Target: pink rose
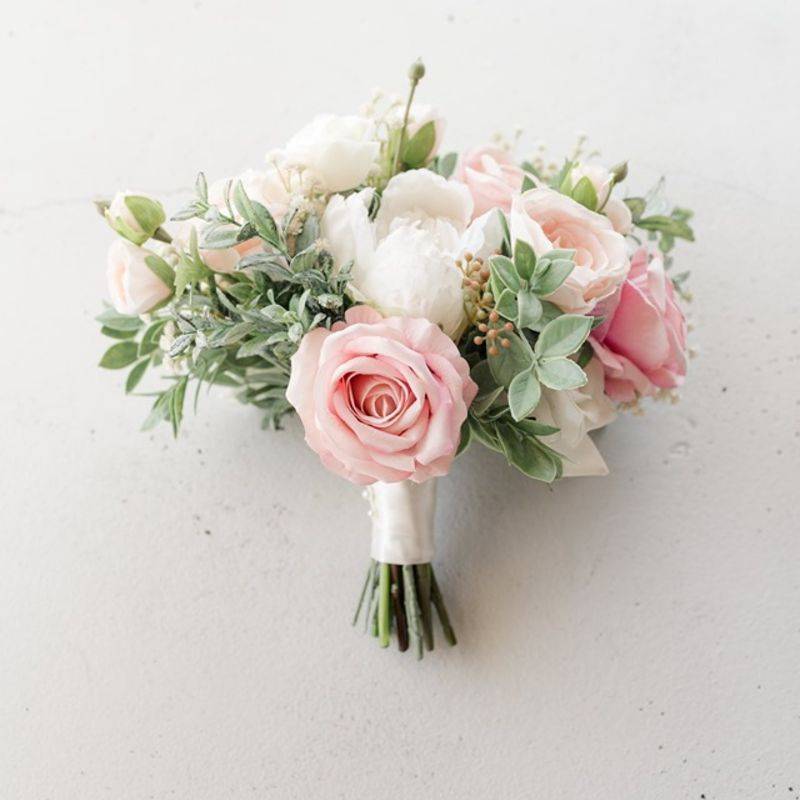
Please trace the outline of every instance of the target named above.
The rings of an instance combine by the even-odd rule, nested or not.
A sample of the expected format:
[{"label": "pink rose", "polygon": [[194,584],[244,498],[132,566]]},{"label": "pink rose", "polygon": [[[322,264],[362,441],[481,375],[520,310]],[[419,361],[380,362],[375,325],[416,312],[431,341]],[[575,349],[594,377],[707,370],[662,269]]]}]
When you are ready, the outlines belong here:
[{"label": "pink rose", "polygon": [[395,317],[385,318],[366,305],[348,309],[345,322],[335,324],[331,331],[319,327],[306,334],[292,360],[291,379],[285,396],[297,411],[305,430],[306,442],[317,452],[325,466],[354,483],[395,482],[409,479],[418,483],[448,472],[460,440],[460,428],[478,388],[469,375],[469,367],[454,344],[436,325],[422,318]]},{"label": "pink rose", "polygon": [[514,199],[509,217],[512,239],[522,239],[531,245],[538,256],[552,249],[575,249],[575,267],[562,285],[547,298],[567,313],[585,313],[591,311],[599,301],[613,294],[626,278],[629,268],[629,260],[624,237],[615,231],[611,223],[605,216],[591,211],[571,198],[549,188],[542,187],[529,190]]},{"label": "pink rose", "polygon": [[469,188],[474,202],[473,219],[477,218],[493,208],[499,208],[508,213],[510,209],[513,197],[520,192],[524,175],[522,171],[502,148],[489,144],[466,151],[461,157],[454,179],[465,184]]},{"label": "pink rose", "polygon": [[607,315],[606,321],[590,336],[590,341],[605,370],[605,392],[615,401],[630,402],[640,395],[654,395],[659,388],[672,388],[681,385],[686,372],[686,325],[684,315],[677,304],[672,283],[665,273],[662,258],[658,255],[648,256],[646,248],[641,248],[633,256],[629,275],[618,294],[598,310]]}]

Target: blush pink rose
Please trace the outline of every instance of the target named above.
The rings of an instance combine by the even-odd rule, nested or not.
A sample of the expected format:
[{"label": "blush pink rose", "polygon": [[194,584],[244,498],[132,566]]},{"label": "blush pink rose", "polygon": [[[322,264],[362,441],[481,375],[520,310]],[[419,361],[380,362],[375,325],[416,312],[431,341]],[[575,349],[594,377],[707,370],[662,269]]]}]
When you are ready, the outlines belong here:
[{"label": "blush pink rose", "polygon": [[336,323],[331,331],[319,327],[306,334],[292,359],[290,380],[286,396],[297,411],[305,430],[306,441],[329,469],[355,483],[394,482],[408,479],[418,483],[448,473],[460,439],[460,428],[478,388],[469,375],[469,367],[454,344],[436,325],[422,318],[395,317],[385,318],[366,305],[347,310],[344,323]]},{"label": "blush pink rose", "polygon": [[658,389],[669,389],[681,385],[686,372],[686,324],[684,316],[676,301],[672,283],[665,273],[662,258],[657,255],[649,256],[645,247],[641,248],[633,255],[629,276],[616,296],[610,299],[596,309],[608,317],[594,332],[590,341],[605,370],[605,393],[615,401],[630,402],[641,396],[654,395]]},{"label": "blush pink rose", "polygon": [[530,190],[514,198],[509,219],[512,238],[525,240],[539,256],[553,249],[571,249],[575,251],[575,266],[563,284],[547,298],[567,313],[586,313],[592,311],[598,302],[612,295],[626,278],[630,264],[625,240],[606,217],[590,210],[569,197],[549,188],[543,187]]},{"label": "blush pink rose", "polygon": [[506,212],[510,210],[513,197],[520,192],[524,175],[523,170],[517,166],[506,151],[499,147],[490,145],[484,145],[467,151],[461,157],[454,179],[466,185],[470,191],[474,201],[473,219],[478,218],[493,208],[499,208]]}]

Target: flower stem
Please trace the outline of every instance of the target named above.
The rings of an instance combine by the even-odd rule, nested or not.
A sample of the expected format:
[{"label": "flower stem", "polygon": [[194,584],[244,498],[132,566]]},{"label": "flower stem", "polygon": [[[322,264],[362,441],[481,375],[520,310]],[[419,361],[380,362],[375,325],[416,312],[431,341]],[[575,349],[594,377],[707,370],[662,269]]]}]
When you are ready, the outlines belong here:
[{"label": "flower stem", "polygon": [[432,613],[431,612],[431,579],[432,569],[430,564],[420,564],[415,566],[415,573],[422,626],[422,631],[425,648],[429,651],[433,650],[434,646]]},{"label": "flower stem", "polygon": [[419,82],[424,75],[424,67],[421,67],[421,62],[415,62],[409,73],[410,83],[410,89],[405,108],[400,135],[394,157],[394,161],[392,171],[392,176],[397,174],[399,166],[401,152],[405,143],[405,138],[411,107],[416,89]]},{"label": "flower stem", "polygon": [[381,563],[379,568],[380,572],[379,584],[378,625],[379,645],[384,648],[389,646],[390,639],[390,571],[389,564]]},{"label": "flower stem", "polygon": [[431,597],[433,604],[437,611],[446,640],[452,646],[457,644],[455,633],[450,622],[446,607],[433,570],[431,568]]},{"label": "flower stem", "polygon": [[403,565],[402,569],[405,593],[406,613],[409,630],[409,637],[411,642],[414,646],[418,660],[423,658],[423,640],[421,630],[420,610],[417,597],[413,566],[409,565]]}]

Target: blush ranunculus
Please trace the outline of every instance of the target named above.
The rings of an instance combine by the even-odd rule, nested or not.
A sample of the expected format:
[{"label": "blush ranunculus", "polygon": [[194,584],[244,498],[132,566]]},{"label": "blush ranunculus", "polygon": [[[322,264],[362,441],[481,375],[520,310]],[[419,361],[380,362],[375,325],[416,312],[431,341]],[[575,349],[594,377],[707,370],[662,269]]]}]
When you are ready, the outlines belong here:
[{"label": "blush ranunculus", "polygon": [[686,324],[684,316],[676,300],[672,282],[665,273],[662,258],[658,255],[649,255],[646,248],[641,248],[633,255],[629,276],[616,296],[610,299],[602,311],[608,315],[606,321],[593,332],[590,341],[605,370],[605,393],[615,401],[630,402],[641,396],[653,395],[660,389],[674,388],[681,385],[686,372]]},{"label": "blush ranunculus", "polygon": [[514,199],[509,217],[512,238],[524,240],[531,245],[538,256],[554,248],[575,249],[575,266],[566,280],[548,299],[568,313],[586,313],[591,311],[599,301],[612,295],[626,278],[630,266],[625,238],[614,230],[610,221],[604,216],[590,210],[569,197],[549,188],[542,187],[529,190]]},{"label": "blush ranunculus", "polygon": [[491,145],[485,145],[467,150],[460,159],[454,179],[466,185],[470,191],[474,203],[473,218],[477,218],[493,208],[499,208],[505,212],[510,210],[513,197],[520,192],[524,176],[523,170],[518,166],[504,149]]},{"label": "blush ranunculus", "polygon": [[325,467],[357,484],[411,480],[418,483],[448,473],[459,443],[460,429],[478,387],[470,378],[468,364],[460,355],[455,344],[434,324],[422,318],[384,317],[365,305],[347,310],[344,323],[338,323],[330,330],[318,328],[306,334],[292,360],[291,376],[286,395],[304,425],[306,442],[318,453]]}]

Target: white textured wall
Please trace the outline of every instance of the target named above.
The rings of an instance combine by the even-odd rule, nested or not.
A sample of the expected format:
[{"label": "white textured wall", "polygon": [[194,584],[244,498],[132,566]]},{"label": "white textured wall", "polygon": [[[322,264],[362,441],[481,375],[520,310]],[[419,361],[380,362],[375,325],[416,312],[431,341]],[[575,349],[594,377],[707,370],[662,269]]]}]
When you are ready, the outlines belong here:
[{"label": "white textured wall", "polygon": [[[800,620],[798,238],[799,51],[797,3],[643,2],[425,3],[131,2],[15,3],[0,14],[2,341],[0,352],[0,795],[8,800],[186,798],[648,798],[790,798],[800,793]],[[612,161],[631,159],[631,189],[644,189],[664,170],[675,200],[695,208],[698,245],[678,250],[692,277],[695,359],[682,403],[623,419],[599,438],[613,475],[547,487],[529,482],[487,453],[473,448],[442,485],[440,569],[461,642],[419,664],[354,633],[348,622],[367,558],[367,525],[358,491],[322,470],[293,425],[281,435],[260,432],[257,414],[222,395],[206,397],[176,443],[166,429],[139,434],[146,403],[122,397],[121,376],[94,368],[104,346],[92,321],[104,290],[104,255],[111,237],[88,203],[93,195],[127,187],[158,191],[177,206],[199,167],[214,177],[255,163],[317,110],[354,109],[375,85],[403,87],[406,65],[421,54],[430,68],[420,96],[449,115],[449,140],[455,147],[522,123],[527,135],[565,148],[582,128]]]}]

